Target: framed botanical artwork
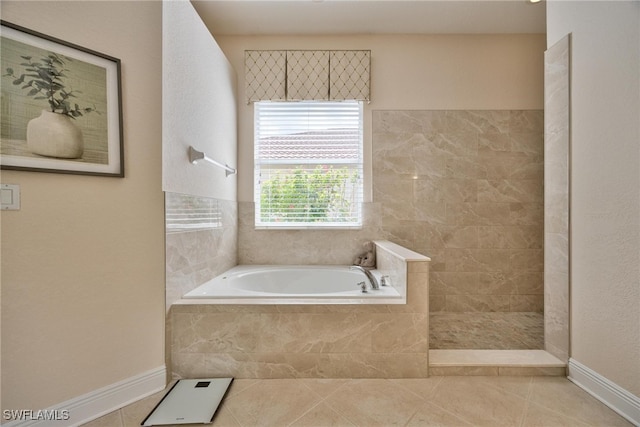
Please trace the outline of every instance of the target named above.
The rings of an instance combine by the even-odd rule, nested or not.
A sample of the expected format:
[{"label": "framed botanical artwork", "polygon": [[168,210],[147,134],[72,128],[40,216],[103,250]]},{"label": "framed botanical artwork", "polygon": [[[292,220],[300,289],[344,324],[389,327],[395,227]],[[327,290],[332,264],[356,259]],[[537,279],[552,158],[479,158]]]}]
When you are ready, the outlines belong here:
[{"label": "framed botanical artwork", "polygon": [[121,60],[0,20],[0,168],[5,169],[59,173],[124,177],[124,162],[121,97]]}]

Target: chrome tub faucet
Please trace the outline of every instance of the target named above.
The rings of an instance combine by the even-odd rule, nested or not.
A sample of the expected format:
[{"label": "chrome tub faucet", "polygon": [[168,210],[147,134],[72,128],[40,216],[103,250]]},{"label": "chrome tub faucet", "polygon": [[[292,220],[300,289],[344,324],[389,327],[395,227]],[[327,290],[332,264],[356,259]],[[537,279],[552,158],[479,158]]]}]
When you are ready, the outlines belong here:
[{"label": "chrome tub faucet", "polygon": [[379,284],[377,279],[370,271],[366,269],[361,266],[355,265],[353,265],[349,268],[362,271],[367,277],[371,285],[371,289],[376,290],[380,289]]}]

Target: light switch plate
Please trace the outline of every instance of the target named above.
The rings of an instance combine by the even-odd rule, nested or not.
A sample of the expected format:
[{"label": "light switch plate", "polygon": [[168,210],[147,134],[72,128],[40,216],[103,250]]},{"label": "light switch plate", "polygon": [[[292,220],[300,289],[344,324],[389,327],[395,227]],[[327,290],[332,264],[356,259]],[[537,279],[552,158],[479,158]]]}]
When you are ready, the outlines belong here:
[{"label": "light switch plate", "polygon": [[3,210],[20,210],[20,186],[16,184],[0,184],[1,208]]}]

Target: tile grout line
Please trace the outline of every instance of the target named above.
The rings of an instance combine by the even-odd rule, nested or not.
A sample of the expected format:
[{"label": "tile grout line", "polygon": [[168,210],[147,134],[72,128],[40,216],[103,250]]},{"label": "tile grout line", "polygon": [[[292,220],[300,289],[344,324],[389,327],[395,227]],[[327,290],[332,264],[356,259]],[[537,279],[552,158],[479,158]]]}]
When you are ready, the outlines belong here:
[{"label": "tile grout line", "polygon": [[[567,413],[560,412],[554,409],[540,403],[538,403],[532,400],[530,400],[531,405],[536,406],[564,418],[567,418],[573,421],[584,424],[588,424],[585,421],[575,417],[571,415],[565,414]],[[536,378],[537,377],[533,377],[532,380],[532,389],[531,394],[533,394],[533,382],[535,382]]]},{"label": "tile grout line", "polygon": [[[319,401],[298,417],[292,421],[287,424],[287,426],[291,426],[292,425],[296,422],[304,417],[313,410],[322,404],[323,404],[326,398],[321,398],[321,400]],[[327,409],[336,414],[342,417],[342,415],[338,413],[332,408],[328,406],[325,405]],[[344,417],[348,421],[355,426],[351,421]]]},{"label": "tile grout line", "polygon": [[124,408],[120,408],[118,411],[119,412],[120,424],[123,427],[125,427],[124,414]]},{"label": "tile grout line", "polygon": [[538,407],[546,411],[550,412],[563,418],[570,419],[568,420],[574,421],[577,423],[587,424],[587,422],[583,420],[577,418],[571,415],[567,415],[567,414],[553,409],[538,403],[531,401],[530,404],[535,407]]},{"label": "tile grout line", "polygon": [[[409,425],[409,424],[420,410],[426,405],[433,404],[430,402],[431,396],[435,394],[436,390],[443,380],[443,376],[435,377],[439,379],[434,386],[429,394],[429,397],[424,397],[407,387],[402,384],[395,381],[392,383],[396,386],[420,398],[422,402],[418,405],[412,413],[407,420],[404,425],[405,427]],[[394,380],[402,380],[408,378],[397,378]],[[386,380],[391,382],[391,379]]]},{"label": "tile grout line", "polygon": [[[407,391],[424,400],[424,401],[428,401],[429,399],[422,396],[415,392],[409,388],[401,384],[394,381],[393,384],[402,388]],[[436,385],[434,386],[431,394],[433,394],[442,381],[444,377],[445,376],[434,376],[430,378],[437,378],[439,379]],[[395,378],[393,379],[386,379],[389,381],[397,380],[410,379],[419,379],[417,378]]]},{"label": "tile grout line", "polygon": [[240,395],[244,392],[260,382],[260,379],[250,384],[246,387],[231,396],[226,396],[222,401],[218,409],[219,410],[224,409],[231,417],[240,427],[245,427],[235,415],[231,409],[225,406],[225,402],[232,400],[236,397]]},{"label": "tile grout line", "polygon": [[[521,378],[525,377],[529,379],[529,383],[527,387],[527,395],[524,397],[508,390],[503,389],[496,385],[490,382],[486,385],[497,391],[508,394],[527,401],[530,393],[533,376],[522,376]],[[498,375],[494,377],[514,377],[507,375]],[[491,378],[495,376],[490,376],[487,378]]]},{"label": "tile grout line", "polygon": [[427,403],[454,417],[463,421],[473,427],[474,423],[474,422],[467,419],[461,415],[457,413],[451,411],[439,405],[435,402],[431,401],[428,401]]},{"label": "tile grout line", "polygon": [[[334,389],[327,395],[323,397],[318,393],[311,388],[305,381],[301,381],[303,386],[320,398],[318,402],[298,417],[286,425],[290,426],[305,416],[309,413],[314,409],[325,402],[328,398],[334,394],[346,384],[346,382],[341,383],[339,386]],[[325,405],[327,409],[331,411],[341,417],[344,418],[355,427],[356,425],[343,415],[338,412],[332,408],[328,405]],[[300,380],[304,380],[304,378],[297,378]],[[351,381],[354,379],[347,379],[347,381]]]},{"label": "tile grout line", "polygon": [[[407,427],[411,422],[415,416],[421,408],[422,407],[418,406],[404,424],[404,427]],[[423,403],[424,405],[424,402]]]},{"label": "tile grout line", "polygon": [[521,427],[525,426],[525,424],[529,411],[530,403],[531,405],[530,397],[532,393],[533,383],[533,377],[530,377],[528,386],[527,390],[527,394],[525,398],[525,404],[519,425]]},{"label": "tile grout line", "polygon": [[238,426],[243,427],[244,427],[242,423],[240,422],[229,408],[224,407],[224,401],[219,408],[218,410],[225,410],[238,425]]},{"label": "tile grout line", "polygon": [[[455,418],[459,419],[472,426],[474,425],[474,422],[466,419],[466,418],[443,407],[434,402],[430,398],[425,401],[429,404],[436,407]],[[437,390],[445,380],[446,376],[440,376],[440,380],[433,390],[433,395],[437,394]]]},{"label": "tile grout line", "polygon": [[519,425],[520,427],[524,427],[528,415],[530,402],[527,399],[525,402],[525,406],[524,406]]},{"label": "tile grout line", "polygon": [[[355,427],[359,426],[351,420],[348,416],[340,411],[339,411],[327,404],[326,407],[338,415],[346,420]],[[329,398],[328,397],[335,393],[339,389],[343,387],[346,383],[342,383],[334,392],[331,393],[325,398],[319,403],[322,403]],[[356,379],[351,379],[348,381],[352,381]]]}]

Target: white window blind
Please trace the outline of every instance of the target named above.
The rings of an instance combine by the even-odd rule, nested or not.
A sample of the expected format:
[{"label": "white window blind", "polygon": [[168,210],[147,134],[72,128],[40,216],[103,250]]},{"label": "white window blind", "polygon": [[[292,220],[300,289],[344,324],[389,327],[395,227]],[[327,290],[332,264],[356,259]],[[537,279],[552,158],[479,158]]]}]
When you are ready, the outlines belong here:
[{"label": "white window blind", "polygon": [[361,227],[361,220],[363,160],[362,101],[330,102],[266,102],[254,103],[255,143],[255,185],[254,194],[256,209],[255,219],[257,228],[270,228]]},{"label": "white window blind", "polygon": [[165,221],[167,233],[178,232],[201,230],[218,228],[222,228],[222,211],[217,200],[209,198],[188,195],[176,193],[165,192]]}]

